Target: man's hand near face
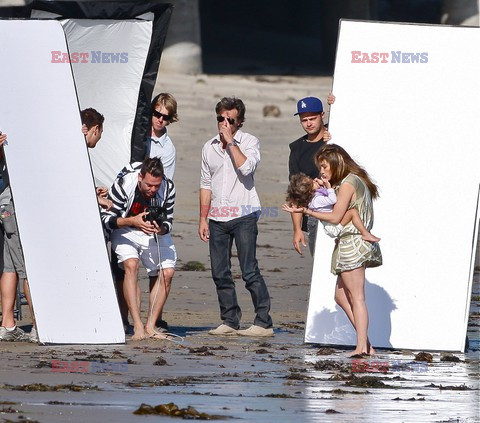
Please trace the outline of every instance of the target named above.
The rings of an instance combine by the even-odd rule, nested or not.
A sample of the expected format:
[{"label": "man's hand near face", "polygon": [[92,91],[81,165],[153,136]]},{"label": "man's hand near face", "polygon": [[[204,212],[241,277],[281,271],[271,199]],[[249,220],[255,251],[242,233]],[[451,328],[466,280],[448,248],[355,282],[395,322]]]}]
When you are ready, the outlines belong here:
[{"label": "man's hand near face", "polygon": [[221,139],[224,144],[227,144],[233,141],[234,137],[234,133],[236,132],[236,128],[231,125],[230,124],[227,119],[225,119],[224,124],[220,126],[219,132],[220,136]]}]

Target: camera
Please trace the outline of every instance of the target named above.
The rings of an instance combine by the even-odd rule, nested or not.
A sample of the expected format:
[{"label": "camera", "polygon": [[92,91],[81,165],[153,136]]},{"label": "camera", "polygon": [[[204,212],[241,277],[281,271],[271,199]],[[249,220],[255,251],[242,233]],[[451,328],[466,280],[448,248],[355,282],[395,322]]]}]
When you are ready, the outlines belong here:
[{"label": "camera", "polygon": [[167,213],[166,208],[161,206],[160,202],[157,198],[153,198],[150,200],[150,204],[145,211],[147,214],[143,216],[143,220],[151,223],[156,222],[160,227],[167,219]]}]

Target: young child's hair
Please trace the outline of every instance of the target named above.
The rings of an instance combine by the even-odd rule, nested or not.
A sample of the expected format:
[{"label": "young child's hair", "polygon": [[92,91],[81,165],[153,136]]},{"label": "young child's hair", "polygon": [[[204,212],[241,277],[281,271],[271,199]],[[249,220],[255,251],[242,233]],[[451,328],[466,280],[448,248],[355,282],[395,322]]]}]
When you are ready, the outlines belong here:
[{"label": "young child's hair", "polygon": [[303,173],[298,173],[300,174],[293,175],[290,180],[290,184],[287,190],[287,195],[286,199],[287,203],[296,205],[298,207],[307,207],[310,202],[312,198],[313,192],[313,179]]}]

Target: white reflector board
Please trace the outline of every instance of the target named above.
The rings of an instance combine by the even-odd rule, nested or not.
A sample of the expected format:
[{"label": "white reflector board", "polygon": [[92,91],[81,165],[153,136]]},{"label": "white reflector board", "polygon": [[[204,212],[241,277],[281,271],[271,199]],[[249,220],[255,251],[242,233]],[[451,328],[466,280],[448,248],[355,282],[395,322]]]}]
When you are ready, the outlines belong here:
[{"label": "white reflector board", "polygon": [[70,65],[51,61],[51,51],[66,51],[65,35],[59,22],[53,21],[0,21],[0,56],[4,58],[0,83],[1,100],[0,107],[1,130],[8,134],[8,144],[5,149],[19,230],[37,323],[40,341],[46,343],[123,343],[125,338],[104,241],[86,144],[82,132],[77,99]]},{"label": "white reflector board", "polygon": [[92,107],[105,116],[104,131],[101,141],[91,153],[93,171],[98,184],[109,187],[121,169],[130,161],[132,129],[137,109],[138,94],[152,35],[152,20],[103,20],[69,19],[62,22],[67,39],[78,96],[81,109]]},{"label": "white reflector board", "polygon": [[[375,221],[372,233],[382,238],[380,243],[384,265],[367,271],[366,294],[370,320],[369,336],[373,346],[414,349],[463,351],[466,337],[477,230],[477,206],[480,177],[480,54],[480,28],[342,21],[339,35],[333,89],[337,99],[331,110],[330,129],[334,142],[345,148],[369,173],[379,186],[381,198],[374,203]],[[333,241],[319,229],[305,336],[305,342],[346,345],[356,345],[355,333],[344,313],[333,301],[336,278],[329,272]]]}]

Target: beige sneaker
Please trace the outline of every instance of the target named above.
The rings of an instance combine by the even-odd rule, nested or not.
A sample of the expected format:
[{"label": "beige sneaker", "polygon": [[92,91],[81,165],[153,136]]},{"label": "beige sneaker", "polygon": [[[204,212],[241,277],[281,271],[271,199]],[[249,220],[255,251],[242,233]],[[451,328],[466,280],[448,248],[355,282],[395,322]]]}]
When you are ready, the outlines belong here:
[{"label": "beige sneaker", "polygon": [[274,333],[272,328],[265,328],[255,325],[251,325],[248,329],[242,330],[238,330],[237,333],[238,335],[256,337],[269,337],[274,336]]},{"label": "beige sneaker", "polygon": [[208,333],[211,335],[215,335],[230,336],[237,335],[237,330],[234,329],[224,324],[222,324],[215,329],[209,331]]}]

